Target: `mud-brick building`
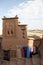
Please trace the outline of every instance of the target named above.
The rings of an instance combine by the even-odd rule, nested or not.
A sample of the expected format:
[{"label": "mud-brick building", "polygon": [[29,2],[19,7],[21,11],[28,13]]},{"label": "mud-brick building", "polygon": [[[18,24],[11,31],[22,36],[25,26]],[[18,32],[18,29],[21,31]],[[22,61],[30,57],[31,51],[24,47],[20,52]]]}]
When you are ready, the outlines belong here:
[{"label": "mud-brick building", "polygon": [[[4,16],[2,19],[3,21],[3,28],[2,32],[3,32],[1,37],[0,35],[0,50],[2,50],[2,52],[0,52],[1,57],[2,55],[2,60],[1,61],[2,65],[13,65],[11,64],[15,65],[13,64],[18,65],[39,65],[37,64],[43,65],[43,61],[42,63],[43,59],[43,38],[38,37],[34,36],[36,37],[28,37],[27,32],[27,25],[21,24],[19,22],[17,14],[16,16],[12,18],[8,18]],[[23,55],[21,58],[21,51],[20,53],[16,53],[18,52],[21,50],[18,51],[18,49],[22,49],[21,48],[25,46],[29,46],[30,47],[37,46],[38,50],[38,54],[34,55],[33,54],[31,58],[25,58]],[[9,63],[9,61],[10,61],[10,62]]]},{"label": "mud-brick building", "polygon": [[2,39],[3,37],[2,42],[2,49],[7,50],[12,50],[16,49],[17,46],[22,45],[20,46],[25,45],[27,45],[27,27],[26,26],[28,25],[23,25],[19,24],[18,17],[16,16],[13,18],[8,18],[4,17],[3,20],[3,34]]}]

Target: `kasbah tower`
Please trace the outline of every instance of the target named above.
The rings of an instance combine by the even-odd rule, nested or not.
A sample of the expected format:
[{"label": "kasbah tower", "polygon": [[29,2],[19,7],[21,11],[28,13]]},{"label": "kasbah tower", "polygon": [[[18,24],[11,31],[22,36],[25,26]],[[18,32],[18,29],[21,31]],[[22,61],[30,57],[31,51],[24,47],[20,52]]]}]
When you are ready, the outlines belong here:
[{"label": "kasbah tower", "polygon": [[28,45],[27,42],[28,42],[27,37],[27,25],[21,25],[18,20],[18,16],[16,15],[15,17],[11,18],[6,18],[5,15],[3,19],[2,17],[3,23],[3,29],[2,42],[2,49],[5,50],[14,50],[18,47],[16,46],[21,46]]}]

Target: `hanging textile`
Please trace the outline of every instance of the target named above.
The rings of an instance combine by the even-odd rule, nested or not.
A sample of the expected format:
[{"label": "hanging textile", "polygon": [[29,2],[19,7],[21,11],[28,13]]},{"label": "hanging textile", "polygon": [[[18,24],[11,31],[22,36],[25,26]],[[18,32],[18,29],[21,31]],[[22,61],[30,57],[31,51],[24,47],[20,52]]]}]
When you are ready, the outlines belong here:
[{"label": "hanging textile", "polygon": [[24,52],[25,52],[23,48],[21,48],[21,53],[22,57],[25,57]]},{"label": "hanging textile", "polygon": [[24,54],[25,59],[27,56],[27,46],[23,46]]},{"label": "hanging textile", "polygon": [[34,46],[33,49],[33,55],[37,54],[38,52],[38,50],[36,46]]},{"label": "hanging textile", "polygon": [[27,58],[30,58],[30,49],[31,51],[30,47],[27,47]]},{"label": "hanging textile", "polygon": [[33,47],[30,47],[30,57],[32,57],[33,53]]}]

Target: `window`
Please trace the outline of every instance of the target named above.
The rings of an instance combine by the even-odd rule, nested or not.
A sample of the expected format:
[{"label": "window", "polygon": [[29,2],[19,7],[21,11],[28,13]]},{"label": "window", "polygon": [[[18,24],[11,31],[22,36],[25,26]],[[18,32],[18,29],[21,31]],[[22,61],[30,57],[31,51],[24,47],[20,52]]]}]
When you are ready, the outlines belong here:
[{"label": "window", "polygon": [[8,33],[9,35],[9,30]]},{"label": "window", "polygon": [[25,38],[25,33],[26,32],[22,31],[22,35],[24,36],[21,37]]},{"label": "window", "polygon": [[4,50],[4,58],[2,59],[9,61],[10,59],[10,51],[8,50]]},{"label": "window", "polygon": [[13,34],[13,31],[11,29],[11,34]]}]

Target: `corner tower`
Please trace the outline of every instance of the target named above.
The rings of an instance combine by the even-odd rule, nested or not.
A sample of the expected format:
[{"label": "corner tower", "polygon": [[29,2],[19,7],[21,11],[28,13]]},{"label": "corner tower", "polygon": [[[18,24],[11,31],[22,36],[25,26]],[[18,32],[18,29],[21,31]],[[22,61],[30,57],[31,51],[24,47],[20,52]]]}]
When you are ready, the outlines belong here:
[{"label": "corner tower", "polygon": [[7,49],[5,50],[13,49],[11,48],[14,44],[14,48],[15,47],[17,36],[17,32],[16,34],[17,30],[18,26],[17,28],[18,24],[18,17],[16,16],[13,18],[6,18],[5,15],[3,19],[2,17],[3,23],[3,34],[2,45],[2,49]]}]

